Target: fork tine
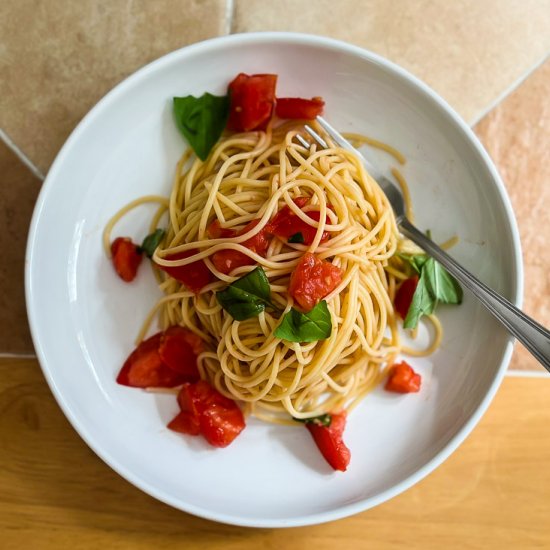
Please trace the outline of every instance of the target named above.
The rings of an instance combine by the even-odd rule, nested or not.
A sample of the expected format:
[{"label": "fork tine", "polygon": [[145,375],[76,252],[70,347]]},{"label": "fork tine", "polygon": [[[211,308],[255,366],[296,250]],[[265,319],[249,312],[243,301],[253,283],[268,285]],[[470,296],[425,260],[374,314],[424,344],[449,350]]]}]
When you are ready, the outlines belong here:
[{"label": "fork tine", "polygon": [[304,128],[308,134],[324,148],[329,148],[329,147],[325,140],[314,130],[308,125],[305,125]]},{"label": "fork tine", "polygon": [[341,147],[351,151],[357,153],[357,151],[342,135],[321,116],[317,116],[316,119],[319,124],[336,143]]},{"label": "fork tine", "polygon": [[342,148],[352,152],[359,157],[373,177],[376,179],[380,178],[382,175],[380,171],[374,167],[372,163],[357,149],[347,140],[331,125],[321,116],[317,116],[316,119],[319,124],[336,143]]},{"label": "fork tine", "polygon": [[307,149],[310,149],[311,144],[302,136],[300,134],[296,134],[295,137],[298,142]]}]

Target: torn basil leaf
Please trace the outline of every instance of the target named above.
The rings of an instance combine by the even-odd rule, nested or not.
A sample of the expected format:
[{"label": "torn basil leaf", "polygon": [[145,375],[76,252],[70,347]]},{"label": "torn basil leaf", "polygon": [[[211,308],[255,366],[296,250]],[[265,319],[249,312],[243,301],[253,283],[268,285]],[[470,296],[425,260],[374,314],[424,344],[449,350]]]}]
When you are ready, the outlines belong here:
[{"label": "torn basil leaf", "polygon": [[332,421],[332,416],[329,414],[324,414],[316,417],[308,418],[301,419],[293,417],[294,421],[306,424],[310,423],[315,425],[329,427]]},{"label": "torn basil leaf", "polygon": [[304,237],[302,233],[301,232],[297,232],[289,237],[288,240],[289,243],[293,243],[302,244],[304,243]]},{"label": "torn basil leaf", "polygon": [[272,306],[270,299],[271,295],[269,282],[263,268],[259,266],[248,274],[229,285],[225,290],[216,293],[216,297],[221,306],[236,320],[240,321],[257,316],[265,310],[266,306]]},{"label": "torn basil leaf", "polygon": [[449,304],[460,304],[462,301],[463,292],[457,280],[449,274],[442,265],[432,258],[425,255],[407,256],[400,255],[400,257],[409,263],[420,275],[419,281],[414,294],[406,317],[404,323],[404,328],[415,328],[421,316],[431,314],[435,308],[438,302]]},{"label": "torn basil leaf", "polygon": [[447,272],[443,266],[432,258],[428,258],[423,267],[423,271],[426,275],[426,281],[429,291],[436,300],[448,304],[461,304],[463,293],[458,281]]},{"label": "torn basil leaf", "polygon": [[311,310],[307,313],[302,313],[294,308],[284,315],[281,322],[274,331],[274,335],[279,338],[292,342],[311,342],[326,339],[330,336],[332,329],[331,315],[328,309],[326,301],[322,300]]},{"label": "torn basil leaf", "polygon": [[199,97],[190,96],[173,98],[173,111],[177,127],[184,136],[198,157],[204,161],[220,137],[225,127],[229,114],[229,108],[230,104],[228,96],[217,96],[206,93]]},{"label": "torn basil leaf", "polygon": [[154,232],[146,236],[143,242],[139,248],[150,258],[152,257],[157,247],[158,247],[165,235],[165,230],[161,229],[156,229]]}]

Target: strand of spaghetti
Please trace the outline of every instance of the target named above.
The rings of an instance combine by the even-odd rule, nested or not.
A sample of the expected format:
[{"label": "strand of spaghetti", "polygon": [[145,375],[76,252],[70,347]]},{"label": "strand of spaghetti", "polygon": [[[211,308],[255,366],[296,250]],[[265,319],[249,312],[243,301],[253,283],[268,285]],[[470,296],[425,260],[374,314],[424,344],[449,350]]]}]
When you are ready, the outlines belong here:
[{"label": "strand of spaghetti", "polygon": [[411,223],[414,223],[414,213],[412,207],[412,203],[409,189],[406,181],[400,172],[400,171],[395,168],[391,168],[391,173],[397,181],[401,190],[405,205],[405,212],[407,217]]},{"label": "strand of spaghetti", "polygon": [[365,136],[359,134],[346,132],[342,135],[349,141],[350,140],[354,142],[359,146],[363,144],[366,144],[377,149],[383,150],[392,156],[399,164],[404,165],[406,161],[405,157],[396,149],[390,145],[384,142]]},{"label": "strand of spaghetti", "polygon": [[168,208],[168,201],[165,197],[154,195],[147,195],[134,200],[129,203],[119,210],[110,218],[105,226],[103,233],[103,247],[107,257],[111,258],[111,234],[114,227],[119,220],[130,211],[137,207],[147,203],[156,202]]},{"label": "strand of spaghetti", "polygon": [[443,335],[443,329],[441,324],[438,318],[434,314],[430,314],[425,316],[431,323],[434,330],[434,334],[433,338],[428,346],[424,349],[420,350],[405,346],[401,347],[401,351],[407,355],[419,357],[431,355],[440,346]]},{"label": "strand of spaghetti", "polygon": [[[154,253],[153,260],[159,267],[188,266],[201,260],[217,279],[195,294],[181,291],[182,285],[166,275],[159,288],[168,295],[159,301],[147,318],[141,334],[145,334],[155,313],[159,312],[163,328],[175,324],[186,326],[203,337],[208,348],[198,359],[199,374],[226,396],[247,403],[251,413],[274,422],[288,423],[288,415],[298,418],[308,418],[328,412],[352,407],[378,383],[386,371],[386,365],[402,351],[399,330],[392,303],[399,282],[407,277],[406,265],[394,255],[408,246],[399,237],[394,217],[386,197],[356,156],[329,142],[329,149],[306,148],[293,141],[300,128],[290,123],[280,128],[222,137],[205,162],[184,155],[178,164],[168,205],[168,231],[163,243]],[[290,277],[305,251],[342,269],[341,282],[325,297],[333,329],[327,339],[305,343],[290,342],[273,336],[282,316],[296,306],[288,291]],[[262,266],[269,281],[272,301],[283,313],[267,309],[260,316],[236,322],[218,303],[215,293],[257,266]],[[309,244],[289,243],[283,238],[267,233],[271,239],[264,257],[244,244],[267,230],[271,219],[286,206],[299,224],[306,224],[314,235]],[[241,266],[226,275],[216,269],[212,256],[221,251],[236,251],[248,257],[252,265]],[[216,219],[222,228],[240,232],[252,220],[257,221],[253,228],[239,236],[215,239],[207,238],[207,226]],[[441,332],[432,319],[428,318],[435,328],[430,350],[440,342]],[[404,161],[394,149],[379,146],[400,161]],[[299,207],[295,200],[301,196],[309,199],[305,206]],[[173,255],[190,251],[192,255],[174,261]],[[370,145],[381,145],[375,140],[362,140]],[[325,232],[330,238],[321,243]],[[316,211],[315,219],[308,214]]]}]

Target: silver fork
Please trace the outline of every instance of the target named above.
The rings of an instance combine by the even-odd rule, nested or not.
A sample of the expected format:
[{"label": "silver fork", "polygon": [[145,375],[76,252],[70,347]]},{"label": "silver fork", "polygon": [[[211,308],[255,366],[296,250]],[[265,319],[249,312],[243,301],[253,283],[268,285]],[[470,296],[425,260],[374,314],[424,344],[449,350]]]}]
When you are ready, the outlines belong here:
[{"label": "silver fork", "polygon": [[[407,219],[405,211],[405,204],[400,190],[374,166],[334,128],[319,115],[317,121],[331,139],[339,146],[354,153],[364,164],[369,173],[378,183],[386,195],[394,211],[397,224],[403,235],[418,245],[427,253],[443,265],[462,285],[470,290],[481,302],[533,355],[546,369],[550,372],[550,332],[534,320],[515,307],[512,303],[496,292],[488,287],[463,267],[419,230]],[[310,126],[306,125],[305,130],[321,147],[328,148],[327,142]],[[296,136],[304,146],[309,147],[308,142],[300,136]]]}]

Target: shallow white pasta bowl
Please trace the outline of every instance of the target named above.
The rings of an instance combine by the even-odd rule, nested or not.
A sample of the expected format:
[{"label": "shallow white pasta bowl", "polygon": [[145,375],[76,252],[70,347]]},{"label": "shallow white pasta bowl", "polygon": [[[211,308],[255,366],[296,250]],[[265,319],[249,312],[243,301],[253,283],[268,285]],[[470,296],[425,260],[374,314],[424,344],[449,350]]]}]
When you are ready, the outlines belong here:
[{"label": "shallow white pasta bowl", "polygon": [[[482,280],[518,304],[523,286],[519,238],[510,204],[496,170],[470,129],[434,92],[400,68],[365,50],[321,37],[282,33],[232,35],[186,47],[149,64],[116,87],[84,118],[63,147],[49,173],[36,206],[28,241],[26,279],[28,311],[36,350],[49,385],[68,419],[88,444],[114,470],[147,493],[182,510],[211,519],[239,525],[280,527],[319,523],[357,513],[397,495],[427,475],[456,449],[483,415],[499,385],[513,349],[509,336],[467,292],[462,306],[438,310],[445,332],[441,347],[432,357],[410,360],[424,378],[421,393],[401,396],[376,389],[350,416],[345,438],[353,456],[347,473],[331,472],[305,429],[267,425],[253,419],[230,447],[218,451],[199,439],[180,436],[164,427],[178,410],[174,396],[153,394],[116,385],[115,377],[147,312],[160,295],[151,272],[143,268],[134,283],[126,285],[117,278],[101,248],[101,232],[107,220],[119,207],[143,194],[168,194],[175,165],[185,145],[171,118],[171,97],[191,94],[224,93],[228,82],[239,72],[279,74],[278,96],[324,97],[326,118],[342,131],[358,131],[393,145],[408,158],[403,171],[410,184],[417,224],[442,241],[456,234],[461,240],[451,253]],[[145,208],[125,218],[117,228],[119,235],[145,234],[150,212]],[[391,167],[390,157],[381,152],[374,155],[380,166]]]}]

